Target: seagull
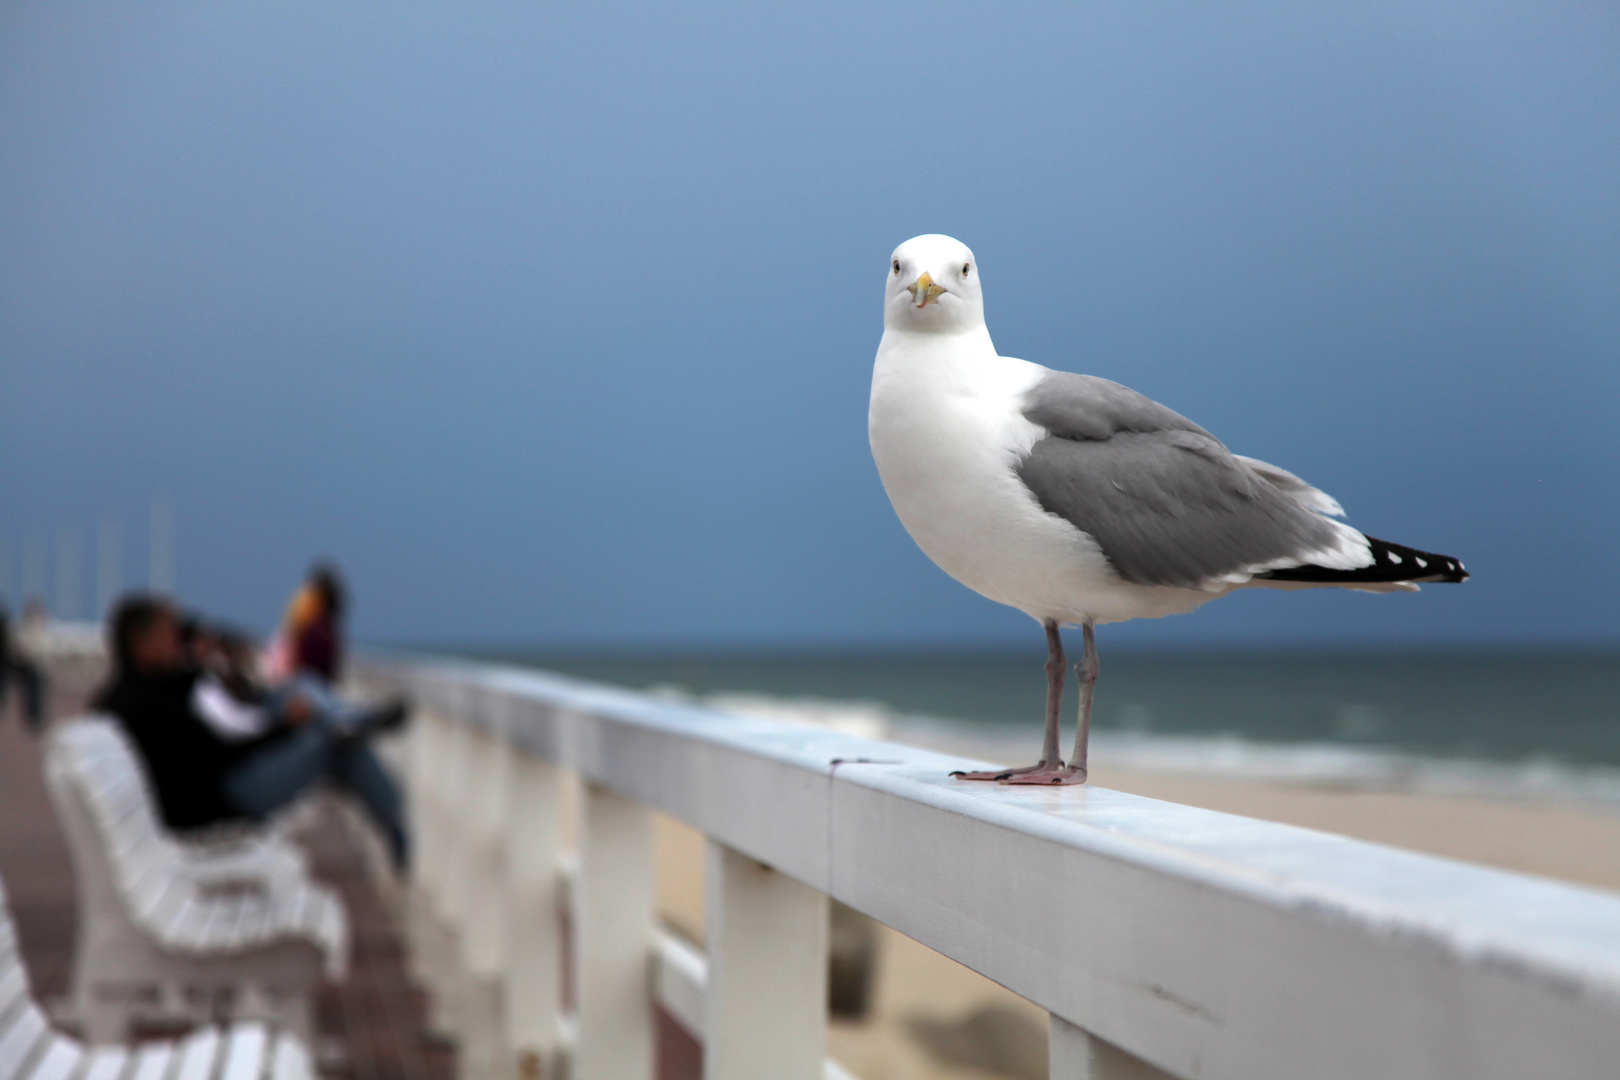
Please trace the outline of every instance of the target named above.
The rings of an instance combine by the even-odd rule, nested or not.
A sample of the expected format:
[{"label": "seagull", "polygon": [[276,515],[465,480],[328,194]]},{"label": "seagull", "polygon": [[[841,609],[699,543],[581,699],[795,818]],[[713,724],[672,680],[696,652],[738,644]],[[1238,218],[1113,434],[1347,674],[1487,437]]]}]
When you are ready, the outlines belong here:
[{"label": "seagull", "polygon": [[[970,248],[949,236],[930,234],[908,240],[893,251],[887,271],[883,333],[874,364],[869,416],[870,445],[882,483],[901,522],[924,553],[956,580],[994,601],[1022,610],[1044,627],[1048,649],[1044,742],[1039,762],[1028,767],[952,774],[966,780],[1063,785],[1085,783],[1092,697],[1100,668],[1093,630],[1097,624],[1183,613],[1239,589],[1340,587],[1372,592],[1416,591],[1420,582],[1461,582],[1469,576],[1457,559],[1371,538],[1334,518],[1344,516],[1340,503],[1288,471],[1232,452],[1197,424],[1121,384],[998,355],[985,324],[979,267]],[[1084,658],[1075,666],[1081,698],[1074,749],[1067,764],[1058,754],[1059,713],[1068,670],[1059,629],[1077,625],[1083,629]]]}]

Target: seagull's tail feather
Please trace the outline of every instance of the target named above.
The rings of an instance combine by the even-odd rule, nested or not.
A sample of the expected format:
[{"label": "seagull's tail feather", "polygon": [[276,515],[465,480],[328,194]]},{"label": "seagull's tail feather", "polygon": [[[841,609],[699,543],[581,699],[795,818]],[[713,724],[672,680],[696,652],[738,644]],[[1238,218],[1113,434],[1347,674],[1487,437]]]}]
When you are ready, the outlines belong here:
[{"label": "seagull's tail feather", "polygon": [[1276,581],[1292,581],[1326,585],[1342,585],[1352,587],[1364,583],[1393,583],[1462,582],[1470,577],[1460,560],[1372,538],[1366,537],[1373,559],[1369,566],[1351,569],[1336,569],[1309,564],[1266,571],[1256,577]]}]

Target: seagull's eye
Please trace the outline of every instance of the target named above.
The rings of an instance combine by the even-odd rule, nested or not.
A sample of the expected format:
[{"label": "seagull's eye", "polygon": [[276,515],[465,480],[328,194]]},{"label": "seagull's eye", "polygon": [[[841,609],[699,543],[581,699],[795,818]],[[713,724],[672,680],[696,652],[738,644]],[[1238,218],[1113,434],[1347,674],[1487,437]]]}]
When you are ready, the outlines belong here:
[{"label": "seagull's eye", "polygon": [[892,263],[893,272],[897,275],[900,273],[900,266],[898,259],[894,259]]},{"label": "seagull's eye", "polygon": [[971,267],[971,263],[964,263],[963,267],[961,272],[964,277],[968,276]]}]

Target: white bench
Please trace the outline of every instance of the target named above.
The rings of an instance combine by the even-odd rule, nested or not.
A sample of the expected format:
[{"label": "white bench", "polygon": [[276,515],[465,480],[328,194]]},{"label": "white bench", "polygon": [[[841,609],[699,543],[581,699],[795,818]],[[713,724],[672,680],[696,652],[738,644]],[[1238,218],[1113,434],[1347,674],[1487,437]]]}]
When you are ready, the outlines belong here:
[{"label": "white bench", "polygon": [[206,1027],[179,1041],[151,1042],[136,1048],[121,1046],[90,1047],[55,1030],[32,995],[5,897],[4,885],[0,882],[0,1080],[195,1080],[310,1080],[313,1075],[307,1044],[287,1032],[276,1032],[263,1022],[251,1021],[224,1027]]},{"label": "white bench", "polygon": [[69,1010],[92,1042],[123,1042],[131,1020],[203,1022],[222,1016],[271,1020],[308,1042],[313,1032],[314,999],[322,976],[340,979],[348,967],[347,913],[335,892],[308,879],[302,854],[283,840],[257,840],[222,848],[181,843],[162,826],[137,753],[116,721],[91,716],[58,724],[47,735],[46,778],[76,869],[79,918]]}]

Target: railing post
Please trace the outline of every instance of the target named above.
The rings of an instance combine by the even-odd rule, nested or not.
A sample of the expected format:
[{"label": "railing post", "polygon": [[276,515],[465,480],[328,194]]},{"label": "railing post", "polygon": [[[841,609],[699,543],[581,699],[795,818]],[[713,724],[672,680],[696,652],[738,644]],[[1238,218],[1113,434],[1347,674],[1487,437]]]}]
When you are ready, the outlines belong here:
[{"label": "railing post", "polygon": [[[441,897],[447,873],[448,824],[443,800],[444,760],[450,722],[431,703],[410,727],[410,778],[407,786],[409,817],[414,843],[409,914],[412,940],[411,972],[418,982],[438,987],[441,974],[439,950]],[[434,1026],[445,1031],[447,1012],[436,993],[433,997]]]},{"label": "railing post", "polygon": [[561,1009],[562,947],[559,914],[559,858],[562,781],[560,770],[542,758],[520,751],[514,751],[509,779],[510,817],[506,827],[505,888],[508,957],[503,998],[505,1044],[519,1080],[551,1079],[556,1073],[556,1056]]},{"label": "railing post", "polygon": [[[440,915],[457,935],[459,952],[461,935],[467,918],[466,901],[468,892],[476,885],[470,878],[472,829],[467,803],[467,791],[474,778],[473,754],[475,737],[463,712],[459,709],[442,728],[440,775],[438,784],[442,825],[443,873],[436,891]],[[464,688],[458,697],[467,697]]]},{"label": "railing post", "polygon": [[413,843],[413,880],[420,893],[431,894],[435,891],[443,871],[443,816],[439,805],[445,720],[431,706],[421,712],[408,731],[408,811]]},{"label": "railing post", "polygon": [[826,1039],[828,902],[823,894],[710,839],[707,854],[707,943],[709,975],[705,1015],[704,1080],[821,1080]]},{"label": "railing post", "polygon": [[488,731],[469,728],[465,733],[468,755],[467,786],[464,790],[464,812],[466,816],[465,885],[462,894],[461,943],[465,967],[476,977],[494,979],[502,973],[507,955],[504,928],[505,907],[497,883],[501,880],[507,827],[507,784],[512,751],[502,737]]},{"label": "railing post", "polygon": [[[505,928],[506,907],[502,888],[507,808],[507,782],[512,752],[503,732],[464,721],[460,729],[463,757],[461,773],[464,781],[458,802],[461,823],[456,930],[462,978],[458,980],[458,1024],[461,1046],[460,1066],[464,1077],[475,1078],[505,1076],[501,1032],[501,999],[508,956]],[[496,710],[495,715],[484,715],[485,722],[498,721],[504,703],[492,693],[475,694],[473,704],[482,711]]]},{"label": "railing post", "polygon": [[417,804],[420,808],[420,825],[423,833],[417,878],[428,899],[431,912],[448,928],[457,925],[458,888],[465,821],[459,794],[464,790],[464,721],[445,701],[433,701],[421,727],[421,749],[417,759],[419,781],[411,792],[414,825]]},{"label": "railing post", "polygon": [[654,1028],[651,995],[651,956],[655,902],[651,821],[648,809],[594,784],[586,784],[584,793],[579,850],[580,872],[575,911],[579,1031],[572,1080],[651,1080],[654,1068]]},{"label": "railing post", "polygon": [[1175,1080],[1171,1075],[1066,1021],[1053,1014],[1049,1022],[1049,1080]]}]

